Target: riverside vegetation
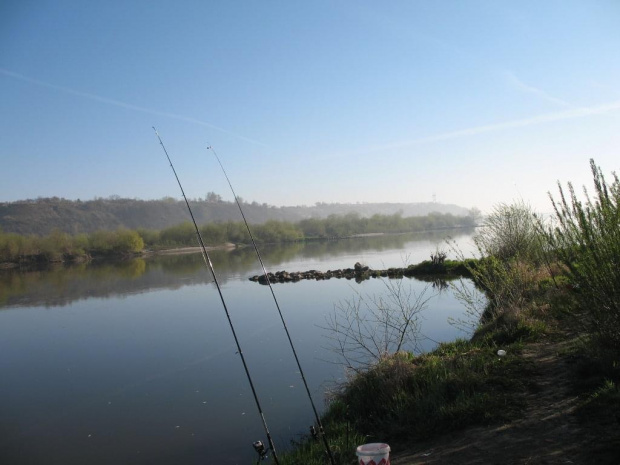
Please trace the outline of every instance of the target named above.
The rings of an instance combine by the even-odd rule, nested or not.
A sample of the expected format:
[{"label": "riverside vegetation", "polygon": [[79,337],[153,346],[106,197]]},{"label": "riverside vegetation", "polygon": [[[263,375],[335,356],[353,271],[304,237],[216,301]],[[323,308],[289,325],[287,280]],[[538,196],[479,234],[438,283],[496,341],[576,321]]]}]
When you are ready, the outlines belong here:
[{"label": "riverside vegetation", "polygon": [[[348,382],[333,392],[323,422],[340,464],[355,463],[354,446],[369,442],[388,442],[392,447],[392,464],[558,463],[620,463],[620,271],[620,181],[615,174],[609,184],[598,167],[591,161],[595,192],[580,200],[570,182],[565,189],[558,183],[559,195],[550,195],[556,218],[547,223],[523,203],[496,206],[475,238],[479,254],[476,260],[464,263],[476,285],[476,290],[453,283],[453,288],[475,322],[471,339],[439,344],[435,351],[418,355],[403,351],[386,351],[380,346],[371,367],[352,371]],[[300,440],[281,461],[285,463],[326,464],[321,444],[309,437]],[[399,288],[392,286],[388,298],[399,294]],[[399,302],[391,310],[396,314],[402,313]],[[472,319],[453,322],[467,325]],[[362,349],[373,351],[370,343]]]},{"label": "riverside vegetation", "polygon": [[[120,228],[114,231],[102,231],[72,235],[57,229],[44,236],[0,232],[0,263],[18,263],[79,261],[94,257],[125,256],[139,254],[147,250],[195,246],[197,242],[194,227],[189,221],[160,230]],[[404,217],[399,213],[388,215],[376,214],[370,217],[362,217],[355,212],[344,215],[331,215],[324,219],[310,218],[295,223],[273,220],[251,227],[257,242],[270,243],[345,237],[358,234],[415,232],[442,229],[474,227],[477,216],[455,216],[449,213],[433,213],[418,217]],[[216,246],[226,243],[249,244],[250,238],[243,222],[228,221],[220,223],[208,223],[199,228],[207,246]]]}]

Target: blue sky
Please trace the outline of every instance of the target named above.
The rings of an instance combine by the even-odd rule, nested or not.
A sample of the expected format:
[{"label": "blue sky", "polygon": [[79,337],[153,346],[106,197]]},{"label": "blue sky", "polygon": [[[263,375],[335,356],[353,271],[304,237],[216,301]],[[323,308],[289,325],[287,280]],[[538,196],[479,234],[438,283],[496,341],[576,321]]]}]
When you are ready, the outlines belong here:
[{"label": "blue sky", "polygon": [[620,170],[620,1],[603,1],[345,1],[111,1],[107,2],[5,0],[0,5],[0,159],[1,166],[0,201],[52,196],[86,199],[116,195],[146,199],[181,195],[151,127],[155,125],[166,145],[189,197],[203,197],[211,190],[230,200],[232,195],[208,145],[216,149],[238,194],[245,199],[279,205],[311,205],[317,202],[425,202],[433,200],[489,210],[497,203],[524,199],[540,212],[551,210],[546,192],[556,190],[556,181],[590,185],[588,160],[593,157],[606,173]]}]

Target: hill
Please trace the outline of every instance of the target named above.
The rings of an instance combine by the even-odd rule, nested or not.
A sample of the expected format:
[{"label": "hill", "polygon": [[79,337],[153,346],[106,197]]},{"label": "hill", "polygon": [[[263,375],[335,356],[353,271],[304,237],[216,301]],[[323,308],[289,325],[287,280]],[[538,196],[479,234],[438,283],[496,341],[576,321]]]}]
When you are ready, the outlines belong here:
[{"label": "hill", "polygon": [[[181,223],[189,219],[184,201],[169,197],[158,200],[129,199],[113,196],[108,198],[98,198],[86,201],[64,199],[56,197],[0,203],[0,229],[5,232],[42,235],[48,234],[55,229],[72,234],[88,233],[100,230],[114,230],[120,227],[134,229],[141,228],[158,230]],[[248,221],[253,224],[261,224],[269,220],[276,220],[294,222],[309,218],[326,218],[331,215],[344,215],[352,213],[364,217],[369,217],[375,214],[392,214],[400,212],[405,217],[426,215],[432,212],[450,213],[456,216],[465,216],[470,213],[468,209],[459,206],[435,203],[368,203],[360,204],[318,203],[314,206],[286,206],[278,207],[266,204],[242,202],[245,215]],[[189,200],[197,222],[201,224],[241,220],[236,203],[221,200],[220,196],[212,193],[206,199]]]}]

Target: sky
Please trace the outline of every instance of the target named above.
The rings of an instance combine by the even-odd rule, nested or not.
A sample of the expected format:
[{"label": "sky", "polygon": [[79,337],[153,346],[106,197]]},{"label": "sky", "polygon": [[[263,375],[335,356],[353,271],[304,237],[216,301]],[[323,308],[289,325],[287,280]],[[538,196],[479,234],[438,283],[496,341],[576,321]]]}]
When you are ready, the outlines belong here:
[{"label": "sky", "polygon": [[0,6],[0,202],[53,196],[84,200],[114,195],[138,199],[180,198],[180,190],[152,127],[157,128],[189,198],[203,198],[212,191],[231,201],[233,197],[212,150],[219,156],[238,195],[246,200],[275,205],[312,205],[318,202],[441,202],[489,212],[498,204],[524,201],[541,213],[552,210],[547,192],[557,193],[557,183],[592,186],[589,161],[592,157],[609,178],[620,166],[620,2],[616,0],[552,1],[391,1],[351,0],[329,1],[161,1],[3,0]]}]

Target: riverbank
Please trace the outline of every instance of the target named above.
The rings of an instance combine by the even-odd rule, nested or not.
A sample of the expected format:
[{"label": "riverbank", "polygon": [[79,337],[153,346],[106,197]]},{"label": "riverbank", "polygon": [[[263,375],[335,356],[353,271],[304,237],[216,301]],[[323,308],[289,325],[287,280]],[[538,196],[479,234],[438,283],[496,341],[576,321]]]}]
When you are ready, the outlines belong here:
[{"label": "riverbank", "polygon": [[[356,372],[333,394],[323,422],[329,438],[337,452],[339,464],[355,460],[353,439],[365,442],[388,442],[392,448],[391,462],[399,465],[480,464],[616,464],[620,463],[620,394],[618,390],[618,368],[616,350],[603,351],[589,342],[591,336],[584,331],[583,323],[588,317],[580,307],[578,290],[566,284],[565,278],[557,275],[552,279],[537,272],[537,279],[530,286],[520,308],[503,309],[486,315],[470,340],[441,344],[432,353],[417,355],[400,352],[386,357],[369,369]],[[284,463],[321,464],[321,445],[309,439],[284,459]]]},{"label": "riverbank", "polygon": [[[139,255],[143,256],[158,255],[177,255],[197,253],[202,253],[202,247],[179,247],[177,248],[169,248],[157,250],[146,250]],[[238,247],[237,245],[232,243],[226,243],[221,245],[215,246],[209,246],[205,247],[207,251],[216,250],[232,250]]]},{"label": "riverbank", "polygon": [[417,443],[394,444],[391,463],[395,465],[427,465],[454,464],[467,465],[490,464],[620,464],[620,427],[616,411],[605,407],[608,401],[602,400],[598,403],[596,398],[579,388],[579,372],[588,358],[579,352],[579,342],[575,334],[564,333],[564,337],[544,337],[540,341],[524,344],[519,356],[530,366],[531,374],[527,388],[520,393],[522,400],[522,412],[519,417],[511,421],[482,426],[475,426]]},{"label": "riverbank", "polygon": [[[179,248],[153,249],[148,249],[133,253],[125,253],[117,255],[100,255],[98,256],[84,255],[64,257],[58,257],[53,260],[49,260],[42,256],[35,256],[17,261],[0,263],[0,270],[9,270],[17,268],[25,268],[30,269],[44,267],[52,265],[62,265],[66,264],[71,265],[84,263],[96,260],[123,260],[137,258],[147,258],[152,256],[165,255],[179,255],[201,253],[202,247],[177,247]],[[236,249],[237,245],[230,243],[226,243],[221,245],[205,247],[207,251],[218,250],[224,250],[228,251]]]}]

